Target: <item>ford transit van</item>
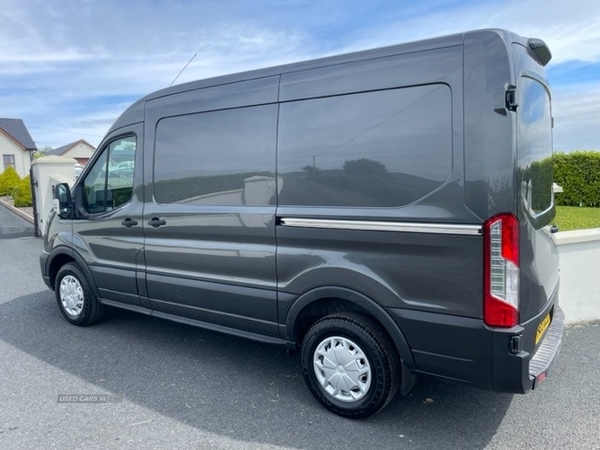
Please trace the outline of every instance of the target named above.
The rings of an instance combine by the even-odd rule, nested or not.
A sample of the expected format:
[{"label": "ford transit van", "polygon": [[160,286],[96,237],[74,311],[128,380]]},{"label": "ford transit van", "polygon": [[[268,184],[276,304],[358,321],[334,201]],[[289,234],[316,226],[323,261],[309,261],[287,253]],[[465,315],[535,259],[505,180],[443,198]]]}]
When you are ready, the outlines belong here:
[{"label": "ford transit van", "polygon": [[41,265],[44,281],[56,294],[57,303],[66,320],[78,326],[96,323],[106,307],[116,307],[299,350],[305,381],[317,400],[334,413],[358,419],[378,412],[399,392],[407,394],[419,374],[502,392],[526,393],[545,379],[560,347],[564,317],[558,305],[559,261],[553,240],[552,109],[545,68],[552,55],[542,40],[524,38],[503,30],[482,30],[188,83],[152,93],[133,104],[118,118],[74,186],[56,185],[56,207],[46,229]]}]

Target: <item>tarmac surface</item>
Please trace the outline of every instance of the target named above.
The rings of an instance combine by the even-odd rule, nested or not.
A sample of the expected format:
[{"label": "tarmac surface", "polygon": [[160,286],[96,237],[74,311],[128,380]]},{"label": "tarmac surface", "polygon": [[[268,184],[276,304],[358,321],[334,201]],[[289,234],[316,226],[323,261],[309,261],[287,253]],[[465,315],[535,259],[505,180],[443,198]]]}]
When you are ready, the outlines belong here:
[{"label": "tarmac surface", "polygon": [[345,420],[324,410],[311,396],[302,379],[298,356],[289,356],[280,348],[124,311],[112,310],[103,321],[86,329],[70,325],[61,316],[53,293],[41,281],[38,258],[42,248],[42,239],[33,237],[33,226],[0,205],[0,449],[108,449],[204,449],[496,449],[600,449],[600,321],[568,326],[559,358],[548,379],[538,389],[526,395],[499,394],[422,378],[407,397],[398,396],[382,413],[363,421]]}]

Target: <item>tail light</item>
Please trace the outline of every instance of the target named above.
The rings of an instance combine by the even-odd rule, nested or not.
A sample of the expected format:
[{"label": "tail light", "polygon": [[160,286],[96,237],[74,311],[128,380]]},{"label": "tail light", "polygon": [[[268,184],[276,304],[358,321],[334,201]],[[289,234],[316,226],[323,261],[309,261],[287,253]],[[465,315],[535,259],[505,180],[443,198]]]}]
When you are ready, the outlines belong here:
[{"label": "tail light", "polygon": [[517,218],[510,214],[499,214],[487,220],[484,225],[484,290],[483,319],[488,326],[497,327],[512,327],[518,324],[519,320],[519,223]]}]

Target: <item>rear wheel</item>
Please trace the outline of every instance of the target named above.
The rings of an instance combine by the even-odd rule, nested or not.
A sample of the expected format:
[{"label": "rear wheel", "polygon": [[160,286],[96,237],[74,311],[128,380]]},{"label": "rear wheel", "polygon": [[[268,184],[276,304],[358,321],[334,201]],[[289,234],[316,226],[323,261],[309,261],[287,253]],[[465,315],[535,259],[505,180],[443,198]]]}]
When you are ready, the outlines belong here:
[{"label": "rear wheel", "polygon": [[365,418],[378,412],[393,398],[399,384],[398,356],[389,339],[378,324],[363,316],[347,313],[330,315],[316,322],[308,331],[302,345],[302,362],[304,378],[309,388],[317,400],[328,409],[336,414],[353,419]]},{"label": "rear wheel", "polygon": [[61,267],[57,274],[55,286],[55,292],[58,305],[62,314],[70,323],[81,326],[86,326],[98,321],[102,316],[104,308],[93,292],[91,285],[82,271],[76,263],[69,263]]}]

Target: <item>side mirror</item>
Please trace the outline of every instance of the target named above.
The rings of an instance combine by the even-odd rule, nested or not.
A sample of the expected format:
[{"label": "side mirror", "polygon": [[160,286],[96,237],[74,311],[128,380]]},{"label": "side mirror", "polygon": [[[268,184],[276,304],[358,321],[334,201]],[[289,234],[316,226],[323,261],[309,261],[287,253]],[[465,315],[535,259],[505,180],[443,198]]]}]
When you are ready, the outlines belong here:
[{"label": "side mirror", "polygon": [[54,206],[60,218],[65,218],[69,217],[71,213],[73,208],[73,204],[70,191],[69,185],[65,183],[61,183],[54,186]]}]

